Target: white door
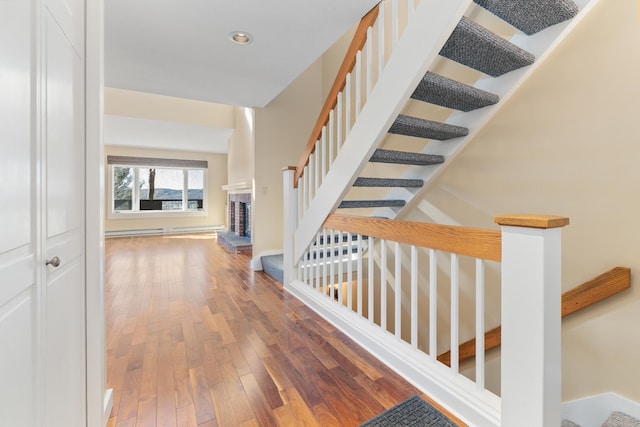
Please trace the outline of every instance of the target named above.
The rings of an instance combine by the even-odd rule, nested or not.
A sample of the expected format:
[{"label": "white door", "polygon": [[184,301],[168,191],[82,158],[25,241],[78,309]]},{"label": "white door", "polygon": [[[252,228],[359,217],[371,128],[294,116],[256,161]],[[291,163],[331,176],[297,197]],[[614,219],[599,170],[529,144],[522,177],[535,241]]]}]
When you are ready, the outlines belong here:
[{"label": "white door", "polygon": [[[86,426],[86,371],[84,239],[84,113],[83,0],[67,3],[60,1],[0,0],[0,366],[0,426]],[[54,261],[45,267],[47,260]]]},{"label": "white door", "polygon": [[82,31],[76,27],[82,21],[82,9],[77,2],[70,4],[59,0],[45,2],[43,56],[43,114],[43,167],[47,170],[43,175],[44,209],[46,213],[43,217],[43,252],[46,260],[59,260],[59,266],[47,266],[45,278],[46,286],[43,299],[45,346],[45,425],[75,427],[84,425],[86,417],[85,387],[86,381],[84,234],[83,208],[84,202],[84,74]]}]

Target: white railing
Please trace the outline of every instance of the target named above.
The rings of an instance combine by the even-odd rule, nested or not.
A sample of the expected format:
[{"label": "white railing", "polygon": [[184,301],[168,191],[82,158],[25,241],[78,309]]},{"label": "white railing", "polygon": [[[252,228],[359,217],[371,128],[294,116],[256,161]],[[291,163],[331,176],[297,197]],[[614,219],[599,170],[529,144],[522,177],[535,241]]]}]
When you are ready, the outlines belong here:
[{"label": "white railing", "polygon": [[376,148],[429,65],[437,56],[440,49],[472,0],[453,0],[446,2],[434,0],[384,0],[363,18],[358,28],[297,167],[292,185],[299,189],[296,222],[301,225],[294,250],[299,259],[303,248],[311,242],[323,219],[333,210]]},{"label": "white railing", "polygon": [[[502,232],[399,221],[331,215],[297,264],[285,257],[285,286],[288,290],[470,425],[517,425],[521,426],[560,425],[560,227],[567,223],[566,219],[545,217],[524,218],[516,216],[496,219],[503,227]],[[502,324],[502,341],[500,379],[485,374],[484,344],[485,320],[489,328]],[[477,338],[475,361],[459,363],[458,345],[472,338]],[[450,358],[448,366],[437,359],[448,350]],[[501,317],[489,316],[502,311]]]},{"label": "white railing", "polygon": [[[296,173],[296,185],[300,187],[305,196],[300,198],[299,219],[302,219],[311,201],[320,187],[367,100],[383,72],[385,65],[415,10],[416,2],[408,0],[384,0],[364,17],[354,36],[354,40],[348,51],[337,78],[309,142],[307,150]],[[384,19],[387,14],[390,18]]]}]

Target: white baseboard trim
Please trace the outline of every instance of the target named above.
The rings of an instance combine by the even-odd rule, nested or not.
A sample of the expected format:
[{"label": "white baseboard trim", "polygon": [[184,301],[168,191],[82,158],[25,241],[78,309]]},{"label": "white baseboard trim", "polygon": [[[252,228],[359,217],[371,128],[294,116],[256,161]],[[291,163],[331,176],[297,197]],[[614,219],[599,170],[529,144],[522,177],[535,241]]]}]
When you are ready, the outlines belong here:
[{"label": "white baseboard trim", "polygon": [[258,254],[251,259],[250,266],[253,271],[262,271],[263,269],[261,259],[262,256],[276,255],[283,254],[283,250],[269,250],[267,251],[263,251]]},{"label": "white baseboard trim", "polygon": [[105,390],[104,399],[104,410],[103,414],[104,425],[103,427],[107,425],[108,423],[109,417],[113,407],[113,389],[109,389]]},{"label": "white baseboard trim", "polygon": [[105,231],[105,238],[124,237],[144,236],[161,235],[174,235],[181,234],[204,233],[223,231],[227,229],[222,225],[215,226],[195,227],[171,227],[159,228],[143,229],[121,230]]},{"label": "white baseboard trim", "polygon": [[562,418],[569,420],[583,427],[600,427],[606,420],[612,412],[616,411],[623,412],[637,419],[640,419],[640,403],[631,400],[612,392],[591,396],[563,403],[562,408]]}]

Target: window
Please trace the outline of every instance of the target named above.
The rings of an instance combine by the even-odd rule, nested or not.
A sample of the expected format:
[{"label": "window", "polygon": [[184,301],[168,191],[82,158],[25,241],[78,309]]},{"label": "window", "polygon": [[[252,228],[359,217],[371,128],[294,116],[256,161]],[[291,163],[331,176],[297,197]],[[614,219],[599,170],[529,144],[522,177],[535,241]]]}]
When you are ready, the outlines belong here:
[{"label": "window", "polygon": [[207,162],[166,159],[160,159],[108,156],[108,163],[110,167],[112,196],[110,203],[110,210],[112,214],[124,213],[141,215],[152,214],[163,216],[173,212],[174,214],[199,213],[204,214],[205,209],[206,179],[206,170]]}]

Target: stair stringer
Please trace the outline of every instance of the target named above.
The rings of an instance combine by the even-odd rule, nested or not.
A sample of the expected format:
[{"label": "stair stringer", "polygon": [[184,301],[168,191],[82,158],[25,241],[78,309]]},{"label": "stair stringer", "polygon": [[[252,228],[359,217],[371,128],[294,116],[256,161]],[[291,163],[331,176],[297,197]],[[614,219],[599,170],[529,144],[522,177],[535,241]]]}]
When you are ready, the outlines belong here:
[{"label": "stair stringer", "polygon": [[473,87],[497,94],[500,98],[500,103],[469,112],[453,112],[444,123],[467,127],[470,131],[467,136],[445,141],[439,141],[431,140],[422,152],[445,156],[445,163],[423,167],[412,167],[400,177],[410,179],[424,179],[424,186],[411,195],[404,189],[391,189],[384,198],[405,198],[406,202],[405,206],[395,211],[395,215],[389,216],[390,209],[381,209],[374,211],[373,216],[385,216],[395,219],[402,219],[417,206],[437,179],[450,166],[457,156],[475,137],[525,81],[530,77],[552,52],[588,13],[599,0],[574,0],[580,8],[579,12],[573,19],[550,27],[536,34],[529,36],[518,34],[511,38],[510,42],[536,55],[536,61],[530,66],[508,73],[496,78],[488,77],[479,80]]},{"label": "stair stringer", "polygon": [[336,209],[382,140],[428,68],[438,56],[439,52],[473,0],[424,0],[421,1],[387,63],[382,74],[355,122],[332,166],[306,211],[295,233],[294,242],[294,259],[299,260],[330,213]]}]

